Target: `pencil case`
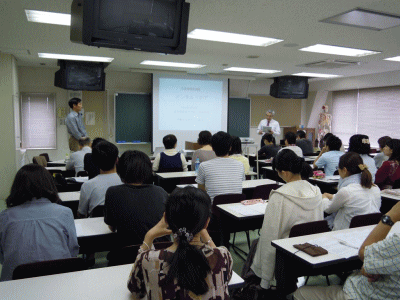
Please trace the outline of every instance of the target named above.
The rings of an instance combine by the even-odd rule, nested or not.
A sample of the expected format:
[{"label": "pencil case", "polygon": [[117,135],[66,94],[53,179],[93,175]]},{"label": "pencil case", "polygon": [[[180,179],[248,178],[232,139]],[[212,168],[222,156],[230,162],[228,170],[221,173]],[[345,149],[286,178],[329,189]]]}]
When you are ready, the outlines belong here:
[{"label": "pencil case", "polygon": [[314,257],[323,255],[328,254],[328,251],[325,249],[321,247],[313,245],[308,243],[303,243],[305,244],[299,244],[293,245],[293,247]]}]

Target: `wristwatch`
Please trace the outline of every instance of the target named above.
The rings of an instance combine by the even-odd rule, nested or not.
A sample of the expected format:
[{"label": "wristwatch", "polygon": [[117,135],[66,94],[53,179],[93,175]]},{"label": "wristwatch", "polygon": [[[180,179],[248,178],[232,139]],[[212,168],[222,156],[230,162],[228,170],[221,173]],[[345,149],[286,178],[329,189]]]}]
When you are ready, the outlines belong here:
[{"label": "wristwatch", "polygon": [[381,222],[384,224],[391,226],[395,225],[394,224],[394,223],[390,217],[391,216],[385,215],[384,214],[381,218]]}]

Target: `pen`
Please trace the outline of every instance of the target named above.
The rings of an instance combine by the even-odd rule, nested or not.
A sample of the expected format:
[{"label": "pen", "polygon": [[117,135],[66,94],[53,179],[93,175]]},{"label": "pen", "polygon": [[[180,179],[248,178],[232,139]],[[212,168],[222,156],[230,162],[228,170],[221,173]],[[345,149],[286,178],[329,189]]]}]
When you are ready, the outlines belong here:
[{"label": "pen", "polygon": [[346,242],[342,241],[339,240],[339,242],[340,244],[354,249],[358,250],[359,248],[355,246],[351,245]]}]

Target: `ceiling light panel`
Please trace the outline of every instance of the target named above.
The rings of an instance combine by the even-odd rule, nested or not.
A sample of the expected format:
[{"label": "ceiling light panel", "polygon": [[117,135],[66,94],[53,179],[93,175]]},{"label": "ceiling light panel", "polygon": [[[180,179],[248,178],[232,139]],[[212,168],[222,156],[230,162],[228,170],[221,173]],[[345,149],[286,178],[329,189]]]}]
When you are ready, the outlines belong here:
[{"label": "ceiling light panel", "polygon": [[275,73],[282,72],[281,70],[275,70],[261,69],[247,68],[235,67],[232,67],[224,69],[224,71],[245,72],[252,73],[269,74]]},{"label": "ceiling light panel", "polygon": [[340,75],[326,74],[317,73],[313,73],[301,72],[302,73],[291,74],[294,76],[312,77],[315,78],[331,78],[340,77]]},{"label": "ceiling light panel", "polygon": [[186,68],[201,68],[206,66],[204,65],[196,64],[184,63],[168,62],[160,61],[156,61],[144,60],[146,61],[142,61],[140,64],[144,65],[161,66],[171,67]]},{"label": "ceiling light panel", "polygon": [[360,57],[377,54],[382,53],[376,51],[366,50],[351,48],[336,46],[327,45],[321,44],[317,44],[315,45],[299,49],[300,51],[304,51],[318,53],[337,55],[348,56],[356,57]]},{"label": "ceiling light panel", "polygon": [[28,21],[33,22],[52,24],[70,26],[71,22],[71,16],[70,14],[58,13],[42,11],[32,10],[25,10],[26,16]]},{"label": "ceiling light panel", "polygon": [[378,31],[399,26],[400,26],[400,17],[398,16],[364,9],[356,8],[356,9],[322,20],[319,22],[330,23],[340,25],[344,25],[356,27]]},{"label": "ceiling light panel", "polygon": [[188,38],[204,40],[220,42],[239,44],[257,46],[261,46],[265,47],[277,43],[284,41],[279,39],[264,37],[240,34],[209,30],[201,29],[196,29],[188,33]]},{"label": "ceiling light panel", "polygon": [[383,60],[393,61],[400,62],[400,56],[395,56],[397,57],[386,58]]},{"label": "ceiling light panel", "polygon": [[56,59],[66,60],[83,61],[103,62],[111,62],[115,59],[113,58],[106,57],[88,56],[70,55],[66,54],[62,54],[44,53],[38,53],[39,58]]}]

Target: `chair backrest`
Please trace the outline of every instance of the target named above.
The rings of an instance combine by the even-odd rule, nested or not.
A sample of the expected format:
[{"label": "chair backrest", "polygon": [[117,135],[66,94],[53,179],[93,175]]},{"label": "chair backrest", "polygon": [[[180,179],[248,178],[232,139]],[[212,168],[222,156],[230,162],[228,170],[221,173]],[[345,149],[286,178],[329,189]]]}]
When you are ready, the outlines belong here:
[{"label": "chair backrest", "polygon": [[46,161],[49,162],[50,161],[48,153],[43,153],[38,156],[41,156],[45,157]]},{"label": "chair backrest", "polygon": [[105,213],[104,212],[104,205],[100,205],[96,206],[92,211],[91,210],[90,217],[94,218],[95,217],[104,217]]},{"label": "chair backrest", "polygon": [[294,237],[307,235],[326,232],[330,231],[328,224],[326,220],[320,220],[322,221],[317,221],[304,223],[295,225],[292,227],[290,232],[289,237]]},{"label": "chair backrest", "polygon": [[41,156],[34,156],[33,159],[33,163],[36,164],[40,165],[44,167],[48,166],[47,165],[47,162],[45,157]]},{"label": "chair backrest", "polygon": [[[114,250],[108,253],[107,257],[108,261],[108,266],[113,266],[125,264],[134,263],[136,259],[138,252],[139,249],[141,245],[132,245],[130,246],[126,246],[120,249]],[[173,242],[169,241],[170,242],[158,242],[154,243],[154,246],[156,250],[165,249],[171,246]]]},{"label": "chair backrest", "polygon": [[237,203],[243,200],[246,200],[246,195],[244,194],[220,194],[222,195],[215,196],[212,205],[212,212],[214,216],[219,218],[220,214],[219,209],[218,211],[217,205],[223,204],[236,203]]},{"label": "chair backrest", "polygon": [[267,200],[269,197],[271,191],[274,190],[278,189],[280,186],[277,184],[265,184],[267,185],[263,185],[257,186],[254,190],[252,198],[254,199],[263,198],[261,199]]},{"label": "chair backrest", "polygon": [[85,261],[81,258],[66,258],[68,259],[63,259],[46,261],[30,263],[17,266],[14,270],[12,279],[19,279],[50,275],[70,272],[79,271],[87,269],[87,265]]},{"label": "chair backrest", "polygon": [[351,220],[350,224],[350,228],[353,228],[365,226],[378,224],[381,218],[382,214],[382,213],[379,212],[377,213],[366,214],[362,215],[354,216]]},{"label": "chair backrest", "polygon": [[79,171],[76,176],[77,177],[87,177],[88,175],[87,171]]}]

